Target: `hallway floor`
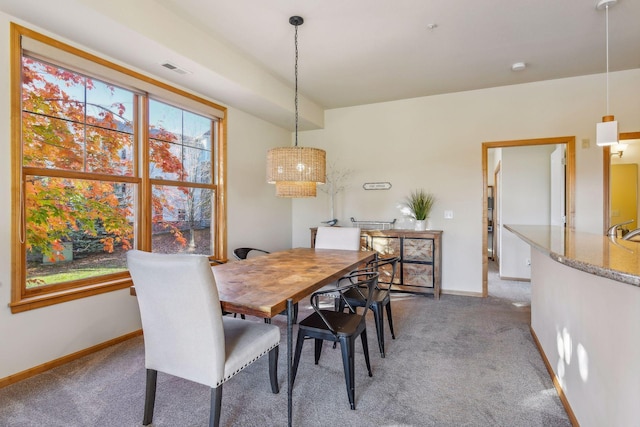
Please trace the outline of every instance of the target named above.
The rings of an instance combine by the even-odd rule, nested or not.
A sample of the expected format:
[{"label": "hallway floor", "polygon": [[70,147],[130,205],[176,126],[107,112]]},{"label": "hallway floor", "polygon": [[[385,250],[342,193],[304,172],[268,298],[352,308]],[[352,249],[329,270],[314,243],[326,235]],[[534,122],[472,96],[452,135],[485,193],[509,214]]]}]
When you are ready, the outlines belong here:
[{"label": "hallway floor", "polygon": [[512,301],[515,306],[529,306],[531,302],[531,283],[528,281],[501,280],[499,276],[498,267],[498,263],[495,261],[489,260],[488,271],[488,290],[489,296],[508,300]]}]

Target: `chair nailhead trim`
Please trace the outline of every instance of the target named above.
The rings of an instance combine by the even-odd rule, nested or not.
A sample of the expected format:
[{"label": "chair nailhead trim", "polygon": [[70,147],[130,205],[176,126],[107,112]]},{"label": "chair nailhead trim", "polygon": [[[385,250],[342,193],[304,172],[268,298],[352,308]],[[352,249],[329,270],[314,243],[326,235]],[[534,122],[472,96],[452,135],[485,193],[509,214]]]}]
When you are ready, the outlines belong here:
[{"label": "chair nailhead trim", "polygon": [[263,352],[259,355],[250,361],[248,362],[240,368],[226,377],[221,381],[218,382],[215,387],[219,386],[234,376],[242,370],[275,348],[279,346],[279,343],[274,345],[270,348]]}]

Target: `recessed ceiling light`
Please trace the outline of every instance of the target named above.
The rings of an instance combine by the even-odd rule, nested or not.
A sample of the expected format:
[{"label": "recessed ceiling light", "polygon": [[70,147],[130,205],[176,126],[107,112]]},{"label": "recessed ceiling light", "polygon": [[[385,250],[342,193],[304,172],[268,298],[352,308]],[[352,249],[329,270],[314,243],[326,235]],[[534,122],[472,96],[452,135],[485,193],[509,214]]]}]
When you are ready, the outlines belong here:
[{"label": "recessed ceiling light", "polygon": [[512,71],[521,71],[525,69],[526,68],[526,64],[523,62],[515,62],[517,63],[513,63],[511,67]]}]

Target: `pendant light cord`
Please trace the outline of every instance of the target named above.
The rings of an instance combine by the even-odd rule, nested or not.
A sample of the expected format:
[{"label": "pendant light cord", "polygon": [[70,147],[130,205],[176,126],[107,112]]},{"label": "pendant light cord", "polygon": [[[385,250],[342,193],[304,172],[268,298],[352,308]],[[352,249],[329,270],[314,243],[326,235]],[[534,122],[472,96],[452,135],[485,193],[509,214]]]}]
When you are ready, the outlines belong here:
[{"label": "pendant light cord", "polygon": [[298,26],[296,23],[295,28],[295,66],[294,70],[295,80],[295,146],[298,147]]},{"label": "pendant light cord", "polygon": [[606,114],[609,115],[609,8],[608,4],[605,8],[606,18]]}]

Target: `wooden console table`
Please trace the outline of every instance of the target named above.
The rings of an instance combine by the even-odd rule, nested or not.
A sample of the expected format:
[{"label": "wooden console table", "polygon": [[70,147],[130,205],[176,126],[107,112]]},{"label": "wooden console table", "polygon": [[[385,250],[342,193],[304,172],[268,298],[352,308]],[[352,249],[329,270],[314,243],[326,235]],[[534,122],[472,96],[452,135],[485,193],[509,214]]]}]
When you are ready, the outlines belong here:
[{"label": "wooden console table", "polygon": [[[400,256],[400,264],[392,287],[392,291],[422,294],[433,294],[435,299],[439,299],[441,291],[441,244],[442,230],[434,230],[418,231],[397,229],[398,230],[361,230],[362,249],[377,251],[381,257]],[[317,228],[313,227],[311,231],[311,247],[314,247]]]}]

